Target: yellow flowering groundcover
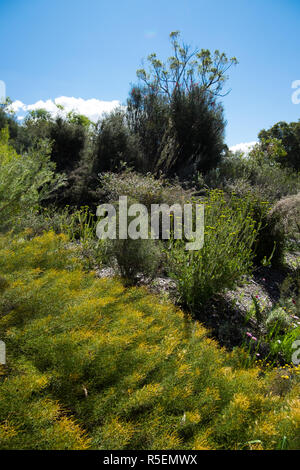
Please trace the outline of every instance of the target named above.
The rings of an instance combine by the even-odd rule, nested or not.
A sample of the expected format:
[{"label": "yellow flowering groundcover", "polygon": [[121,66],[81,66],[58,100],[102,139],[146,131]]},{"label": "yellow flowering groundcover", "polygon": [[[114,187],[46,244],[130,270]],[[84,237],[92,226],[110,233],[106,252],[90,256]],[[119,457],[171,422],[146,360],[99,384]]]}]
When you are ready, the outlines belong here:
[{"label": "yellow flowering groundcover", "polygon": [[149,293],[143,288],[125,288],[118,279],[100,279],[92,272],[86,272],[74,247],[70,247],[65,236],[49,232],[32,239],[26,234],[20,236],[4,235],[0,237],[0,339],[6,343],[7,361],[0,369],[0,449],[254,449],[300,448],[299,385],[296,366],[287,380],[282,379],[282,372],[278,370],[268,372],[255,368],[243,369],[239,351],[229,353],[219,347],[201,324],[190,319],[174,306]]}]

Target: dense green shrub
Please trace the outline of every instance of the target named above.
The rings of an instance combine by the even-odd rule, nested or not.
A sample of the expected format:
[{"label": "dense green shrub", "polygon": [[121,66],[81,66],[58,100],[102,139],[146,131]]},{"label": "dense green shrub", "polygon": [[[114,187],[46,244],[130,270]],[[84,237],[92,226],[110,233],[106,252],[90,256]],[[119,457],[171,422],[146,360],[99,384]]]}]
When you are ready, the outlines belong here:
[{"label": "dense green shrub", "polygon": [[190,198],[192,194],[192,190],[184,190],[182,186],[177,182],[171,183],[166,179],[162,177],[156,178],[150,173],[143,175],[129,170],[125,170],[119,174],[113,173],[104,173],[100,175],[100,185],[102,197],[109,202],[114,202],[118,200],[120,196],[126,196],[133,199],[146,206],[149,211],[151,208],[151,204],[167,204],[171,205],[175,203],[182,204]]},{"label": "dense green shrub", "polygon": [[138,136],[141,146],[143,166],[141,170],[155,172],[160,171],[169,176],[177,175],[183,180],[192,178],[196,170],[205,172],[214,167],[220,161],[224,147],[224,132],[225,124],[222,105],[216,103],[227,77],[224,72],[237,63],[236,57],[229,58],[218,50],[213,53],[207,49],[193,50],[188,46],[180,41],[180,34],[178,30],[169,34],[173,54],[165,61],[160,61],[155,53],[150,54],[147,58],[149,69],[141,69],[137,70],[139,85],[132,88],[127,104],[126,114],[129,126],[133,133]]},{"label": "dense green shrub", "polygon": [[[160,241],[151,239],[151,233],[150,220],[147,214],[137,212],[135,217],[127,215],[127,229],[128,235],[126,239],[119,238],[119,221],[120,209],[118,203],[116,203],[116,239],[106,240],[101,240],[102,242],[106,241],[108,258],[112,267],[116,261],[120,273],[126,284],[133,284],[138,281],[139,277],[142,276],[149,278],[153,278],[157,274],[162,262],[162,254]],[[135,227],[136,231],[135,235],[137,238],[132,239],[129,230],[132,223],[137,224]],[[133,198],[128,198],[127,202],[128,208],[132,204],[139,202]],[[146,233],[142,233],[142,223],[146,228]]]},{"label": "dense green shrub", "polygon": [[[118,215],[118,198],[121,196],[127,196],[127,206],[129,207],[131,203],[139,203],[144,205],[147,209],[150,217],[152,204],[166,204],[171,205],[175,203],[184,204],[193,192],[185,190],[176,182],[172,184],[162,177],[156,178],[150,174],[142,175],[129,170],[126,170],[119,174],[113,173],[103,173],[100,177],[100,184],[102,196],[105,200],[116,204],[117,213]],[[156,240],[152,240],[150,236],[150,226],[149,228],[149,238],[133,240],[129,239],[123,240],[117,239],[109,242],[109,252],[112,260],[116,260],[122,276],[128,281],[135,282],[138,275],[142,274],[147,277],[153,277],[161,266],[162,260],[161,244]],[[128,218],[128,225],[132,219]]]},{"label": "dense green shrub", "polygon": [[56,165],[57,171],[64,172],[68,174],[75,169],[81,158],[82,153],[88,137],[88,131],[86,127],[72,116],[65,118],[59,114],[56,118],[52,118],[50,113],[43,109],[38,109],[28,113],[25,119],[24,128],[24,132],[28,140],[27,148],[30,148],[32,139],[48,139],[52,142],[51,155],[51,159]]},{"label": "dense green shrub", "polygon": [[[1,337],[6,343],[8,365],[0,367],[0,449],[7,449],[195,449],[277,449],[285,439],[287,449],[299,449],[299,387],[296,368],[283,380],[280,371],[262,373],[258,366],[244,370],[240,365],[240,352],[228,353],[218,347],[200,324],[194,323],[171,304],[165,304],[142,288],[125,289],[116,279],[97,279],[93,273],[84,273],[72,250],[64,248],[67,238],[50,233],[29,241],[19,238],[0,237],[0,271],[9,284],[0,297],[0,321]],[[285,380],[285,393],[279,386]]]},{"label": "dense green shrub", "polygon": [[259,154],[261,158],[256,158],[253,156],[244,156],[240,154],[226,154],[218,167],[210,171],[204,178],[205,183],[210,187],[215,188],[221,188],[230,192],[234,191],[242,197],[246,192],[252,192],[254,196],[270,202],[274,202],[286,196],[297,193],[300,189],[300,181],[299,174],[290,169],[281,167],[273,161],[262,157],[260,149],[254,152]]},{"label": "dense green shrub", "polygon": [[24,218],[28,212],[38,208],[41,201],[47,198],[56,190],[64,184],[64,178],[60,175],[54,175],[55,166],[50,160],[50,149],[49,142],[45,141],[40,141],[27,153],[19,155],[9,143],[9,135],[7,129],[3,129],[0,133],[0,227],[9,227],[16,222],[18,218]]},{"label": "dense green shrub", "polygon": [[251,322],[249,327],[253,333],[247,332],[249,360],[250,362],[260,357],[259,361],[273,367],[286,367],[288,370],[296,364],[299,358],[300,344],[300,328],[299,307],[300,309],[300,288],[299,266],[293,270],[292,274],[286,277],[280,288],[280,297],[274,306],[268,307],[259,300],[258,296],[252,297],[253,303],[246,317],[246,323],[251,317]]},{"label": "dense green shrub", "polygon": [[168,100],[162,96],[144,88],[134,87],[128,101],[127,118],[131,131],[139,138],[141,161],[135,163],[135,168],[145,172],[149,171],[157,173],[162,172],[170,177],[177,175],[181,180],[190,179],[198,171],[206,172],[215,167],[220,162],[224,148],[224,131],[225,125],[222,106],[216,103],[216,98],[196,85],[190,91],[176,90]]},{"label": "dense green shrub", "polygon": [[251,208],[248,201],[232,197],[230,205],[226,200],[222,191],[214,190],[209,193],[206,199],[201,202],[205,204],[205,219],[204,246],[198,251],[187,251],[183,240],[174,240],[168,255],[170,266],[170,275],[176,280],[183,304],[187,306],[190,310],[199,314],[199,310],[208,299],[227,288],[233,288],[241,277],[249,271],[252,261],[252,246],[257,235],[254,221],[251,217]]},{"label": "dense green shrub", "polygon": [[263,129],[259,134],[259,138],[262,142],[273,138],[280,139],[284,148],[286,152],[285,158],[277,159],[281,165],[285,167],[289,167],[297,171],[300,171],[300,121],[288,123],[282,121],[275,124],[268,130]]},{"label": "dense green shrub", "polygon": [[146,240],[142,239],[133,240],[129,238],[124,240],[117,239],[111,242],[110,246],[108,247],[108,251],[112,259],[116,259],[119,270],[126,283],[134,283],[138,280],[138,276],[142,275],[149,278],[153,278],[157,274],[162,262],[162,253],[158,241],[147,239]]},{"label": "dense green shrub", "polygon": [[289,249],[294,249],[296,252],[299,248],[300,238],[300,191],[298,194],[291,196],[286,197],[278,201],[271,209],[271,215],[276,215],[280,220],[280,224],[285,234],[285,238],[286,244]]},{"label": "dense green shrub", "polygon": [[237,192],[246,190],[246,188],[256,196],[264,200],[268,200],[272,203],[277,201],[284,197],[297,193],[300,188],[300,180],[299,175],[289,170],[276,167],[271,167],[268,165],[263,165],[256,169],[251,178],[245,179],[237,179],[233,181],[228,185],[229,189]]},{"label": "dense green shrub", "polygon": [[147,91],[144,87],[134,86],[130,91],[129,98],[127,99],[126,118],[126,122],[131,133],[139,144],[139,158],[135,163],[135,169],[144,172],[154,172],[161,153],[163,137],[167,128],[169,119],[169,107],[165,98],[157,93]]},{"label": "dense green shrub", "polygon": [[271,210],[271,205],[267,200],[262,198],[262,193],[255,187],[251,187],[247,182],[243,181],[244,184],[238,185],[238,180],[235,185],[227,187],[227,193],[236,195],[248,205],[251,216],[254,221],[257,232],[256,238],[253,247],[255,264],[259,266],[262,264],[267,265],[272,265],[276,267],[282,266],[284,259],[284,253],[286,242],[285,232],[283,227],[281,213],[278,211]]},{"label": "dense green shrub", "polygon": [[206,173],[220,163],[224,147],[224,134],[225,124],[223,116],[223,109],[221,105],[216,103],[216,99],[209,93],[204,92],[198,87],[193,87],[188,93],[181,90],[176,91],[172,96],[170,104],[170,118],[162,142],[160,156],[156,166],[157,169],[170,176],[177,175],[183,180],[192,178],[197,172]]},{"label": "dense green shrub", "polygon": [[258,199],[253,199],[253,209],[252,216],[256,223],[258,230],[254,245],[254,261],[256,265],[266,265],[270,264],[275,267],[280,267],[283,263],[284,259],[285,237],[284,231],[282,227],[280,214],[270,211],[270,205],[265,202]]},{"label": "dense green shrub", "polygon": [[[44,109],[39,109],[28,112],[22,125],[17,126],[18,131],[11,143],[16,148],[19,153],[30,152],[35,141],[44,141],[51,142],[51,146],[49,152],[51,162],[55,163],[56,172],[63,172],[66,176],[66,183],[63,190],[55,190],[55,201],[58,206],[63,206],[64,204],[79,205],[94,202],[92,187],[92,163],[95,152],[94,125],[84,116],[72,112],[64,116],[63,109],[54,119],[49,112]],[[45,204],[49,203],[48,199]]]},{"label": "dense green shrub", "polygon": [[8,107],[10,103],[8,100],[8,102],[4,104],[0,103],[0,131],[6,128],[8,128],[10,139],[11,139],[10,144],[14,146],[14,147],[17,151],[21,151],[17,144],[19,135],[20,133],[20,127],[18,123],[14,114],[8,112],[7,107]]},{"label": "dense green shrub", "polygon": [[130,130],[126,123],[125,114],[121,108],[112,112],[101,121],[98,126],[98,130],[96,138],[96,146],[93,164],[92,173],[97,176],[100,172],[111,171],[119,171],[123,163],[130,164],[138,168],[139,166],[140,153],[139,148],[139,141]]},{"label": "dense green shrub", "polygon": [[265,324],[267,328],[268,333],[272,335],[278,335],[279,333],[283,333],[288,330],[291,325],[292,321],[292,319],[289,315],[285,310],[285,309],[279,306],[275,307],[277,308],[272,309],[272,310],[269,314],[265,322]]}]

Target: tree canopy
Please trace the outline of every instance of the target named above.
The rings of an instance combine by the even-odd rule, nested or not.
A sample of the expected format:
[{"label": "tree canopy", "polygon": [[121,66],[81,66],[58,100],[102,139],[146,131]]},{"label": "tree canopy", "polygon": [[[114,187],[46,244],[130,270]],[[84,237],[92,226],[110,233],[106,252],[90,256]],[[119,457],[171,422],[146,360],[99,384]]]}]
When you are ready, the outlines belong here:
[{"label": "tree canopy", "polygon": [[202,90],[207,91],[215,96],[225,96],[229,91],[223,94],[222,93],[223,86],[228,78],[226,74],[230,68],[238,63],[236,57],[228,58],[225,53],[215,49],[214,53],[206,49],[199,50],[198,48],[191,49],[191,46],[179,41],[180,35],[179,31],[170,32],[170,38],[172,49],[172,54],[165,63],[159,59],[155,53],[151,53],[148,57],[149,71],[144,68],[137,70],[137,76],[145,85],[147,89],[151,89],[155,93],[165,94],[170,100],[173,93],[178,90],[190,91],[196,86]]},{"label": "tree canopy", "polygon": [[296,171],[300,171],[300,119],[298,122],[294,122],[288,123],[281,121],[275,124],[268,130],[263,129],[258,135],[261,142],[274,138],[281,140],[284,149],[287,155],[283,158],[280,158],[280,162],[282,166],[290,167],[296,170]]}]

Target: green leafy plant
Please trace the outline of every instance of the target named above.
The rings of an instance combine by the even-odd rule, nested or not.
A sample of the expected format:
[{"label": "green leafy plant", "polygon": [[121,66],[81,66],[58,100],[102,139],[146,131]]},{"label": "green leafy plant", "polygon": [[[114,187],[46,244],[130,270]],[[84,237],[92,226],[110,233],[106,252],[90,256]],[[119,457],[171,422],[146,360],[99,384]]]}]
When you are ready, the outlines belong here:
[{"label": "green leafy plant", "polygon": [[[121,275],[126,283],[128,284],[137,282],[139,276],[143,276],[149,278],[155,277],[160,267],[162,260],[162,255],[161,244],[159,240],[151,239],[150,227],[148,218],[145,216],[144,222],[148,228],[148,239],[140,238],[132,239],[128,233],[128,238],[124,239],[119,238],[119,225],[117,222],[117,228],[116,239],[108,241],[108,254],[110,257],[112,262],[116,261]],[[128,228],[134,217],[128,216],[127,219],[127,228]],[[117,221],[119,220],[119,208],[117,204]],[[130,199],[128,201],[128,205],[137,201]],[[141,219],[139,223],[143,223]]]},{"label": "green leafy plant", "polygon": [[205,204],[205,220],[204,245],[200,251],[187,251],[183,240],[173,240],[167,253],[170,266],[170,274],[176,282],[184,305],[194,312],[199,310],[208,299],[227,288],[233,288],[243,275],[249,272],[252,262],[252,253],[251,249],[257,234],[254,221],[251,217],[248,202],[233,196],[230,205],[225,199],[223,191],[215,190],[210,192],[207,198],[201,202]]},{"label": "green leafy plant", "polygon": [[161,176],[157,178],[150,173],[142,175],[129,169],[125,169],[120,174],[108,172],[100,174],[100,188],[103,196],[108,202],[116,202],[120,196],[126,196],[146,206],[149,211],[151,208],[151,204],[161,204],[163,203],[171,205],[175,203],[182,204],[192,196],[193,190],[186,190],[177,182],[170,183],[167,179]]},{"label": "green leafy plant", "polygon": [[41,201],[49,197],[53,191],[64,184],[64,178],[60,175],[54,175],[55,166],[50,160],[50,147],[48,141],[41,141],[28,153],[20,155],[9,144],[9,135],[7,129],[3,129],[0,134],[0,225],[4,227],[16,222],[16,218],[26,217],[26,213],[33,209],[37,210]]}]

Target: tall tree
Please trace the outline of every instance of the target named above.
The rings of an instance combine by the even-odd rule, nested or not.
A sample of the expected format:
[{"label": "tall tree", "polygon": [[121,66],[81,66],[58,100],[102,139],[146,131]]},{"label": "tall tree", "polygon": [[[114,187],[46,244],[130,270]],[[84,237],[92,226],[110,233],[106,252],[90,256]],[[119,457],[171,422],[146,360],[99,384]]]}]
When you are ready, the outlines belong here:
[{"label": "tall tree", "polygon": [[193,49],[180,41],[180,35],[177,31],[170,34],[172,54],[165,63],[158,59],[155,53],[148,55],[149,70],[139,69],[136,74],[140,81],[140,86],[133,87],[127,103],[127,115],[130,128],[139,136],[144,157],[145,167],[148,171],[162,171],[169,175],[176,175],[186,178],[197,171],[206,172],[218,164],[224,148],[224,133],[225,125],[222,106],[216,102],[218,97],[224,96],[229,92],[221,93],[227,78],[226,73],[237,61],[235,57],[228,59],[226,55],[217,50],[213,53],[206,49]]},{"label": "tall tree", "polygon": [[137,136],[140,149],[140,156],[138,170],[143,171],[155,171],[156,166],[159,158],[164,134],[167,128],[170,112],[170,105],[165,97],[154,93],[139,86],[134,86],[131,90],[129,99],[127,100],[126,119],[130,132]]},{"label": "tall tree", "polygon": [[205,173],[211,169],[217,166],[221,159],[222,153],[225,149],[224,138],[225,122],[223,116],[223,109],[221,105],[217,104],[213,96],[200,87],[195,87],[188,92],[180,91],[174,92],[172,98],[170,105],[170,116],[168,129],[165,133],[161,148],[160,158],[157,164],[156,168],[164,173],[171,175],[177,175],[184,179],[189,178],[199,172]]},{"label": "tall tree", "polygon": [[137,70],[137,76],[146,86],[151,92],[162,94],[171,100],[174,91],[183,90],[189,93],[196,85],[202,91],[206,91],[215,96],[224,96],[230,92],[222,93],[223,86],[228,78],[226,74],[230,68],[238,63],[235,57],[228,58],[224,52],[217,50],[212,53],[207,49],[191,49],[191,46],[179,42],[180,36],[180,31],[175,31],[170,33],[170,38],[173,54],[164,62],[157,58],[156,52],[148,56],[149,71],[144,68]]}]

